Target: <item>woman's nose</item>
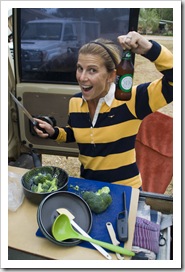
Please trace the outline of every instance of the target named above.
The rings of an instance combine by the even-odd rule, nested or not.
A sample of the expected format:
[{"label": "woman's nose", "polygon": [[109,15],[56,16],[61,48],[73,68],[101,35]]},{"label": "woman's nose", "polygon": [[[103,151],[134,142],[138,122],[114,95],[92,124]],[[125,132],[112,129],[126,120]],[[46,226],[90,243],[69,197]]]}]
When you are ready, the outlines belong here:
[{"label": "woman's nose", "polygon": [[82,71],[79,76],[80,81],[87,81],[88,79],[88,77],[86,71]]}]

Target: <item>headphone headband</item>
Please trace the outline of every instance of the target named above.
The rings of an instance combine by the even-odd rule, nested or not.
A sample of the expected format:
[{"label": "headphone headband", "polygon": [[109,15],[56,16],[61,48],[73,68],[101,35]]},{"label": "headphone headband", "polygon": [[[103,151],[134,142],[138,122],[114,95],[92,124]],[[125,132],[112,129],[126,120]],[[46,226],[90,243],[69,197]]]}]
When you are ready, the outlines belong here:
[{"label": "headphone headband", "polygon": [[115,65],[116,68],[117,64],[113,55],[109,48],[108,48],[103,44],[102,43],[93,41],[94,42],[89,42],[92,43],[97,44],[103,47],[107,52],[110,56],[112,60]]}]

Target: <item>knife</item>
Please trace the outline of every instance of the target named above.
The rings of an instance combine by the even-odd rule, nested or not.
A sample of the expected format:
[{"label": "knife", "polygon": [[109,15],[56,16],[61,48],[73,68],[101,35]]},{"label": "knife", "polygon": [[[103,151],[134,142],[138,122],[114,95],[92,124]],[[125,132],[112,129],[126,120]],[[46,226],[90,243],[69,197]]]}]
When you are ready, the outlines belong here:
[{"label": "knife", "polygon": [[12,98],[14,101],[23,112],[28,118],[31,122],[34,127],[35,125],[38,129],[43,131],[43,133],[47,133],[46,130],[40,127],[38,122],[35,120],[34,119],[32,116],[27,110],[18,100],[10,91],[10,94]]},{"label": "knife", "polygon": [[[113,245],[119,246],[118,245],[121,243],[117,240],[116,235],[114,229],[111,223],[112,222],[107,222],[106,225],[107,229]],[[125,257],[120,254],[116,252],[116,255],[119,260],[123,260],[124,258]]]},{"label": "knife", "polygon": [[31,121],[34,126],[36,126],[38,122],[34,120],[34,118],[32,116],[26,109],[18,100],[10,91],[10,94],[12,98],[14,101],[24,113],[29,119]]}]

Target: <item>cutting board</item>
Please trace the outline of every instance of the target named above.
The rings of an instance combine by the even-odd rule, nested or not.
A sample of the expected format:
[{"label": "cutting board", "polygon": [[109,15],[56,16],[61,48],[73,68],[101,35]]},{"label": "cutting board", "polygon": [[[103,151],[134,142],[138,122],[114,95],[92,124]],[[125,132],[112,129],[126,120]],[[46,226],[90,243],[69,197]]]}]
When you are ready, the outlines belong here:
[{"label": "cutting board", "polygon": [[[132,187],[128,186],[120,185],[116,184],[112,184],[104,182],[89,180],[79,178],[69,177],[68,191],[72,192],[80,196],[82,191],[91,191],[95,192],[105,186],[108,186],[110,189],[110,193],[112,197],[112,201],[111,205],[107,209],[107,210],[102,213],[98,214],[92,213],[93,219],[92,228],[89,235],[95,239],[101,240],[105,242],[112,243],[107,230],[106,225],[107,222],[111,222],[113,226],[117,237],[117,227],[116,223],[118,214],[123,211],[124,206],[123,197],[124,191],[126,195],[126,205],[128,213],[129,214],[130,207],[130,203],[132,191]],[[89,242],[83,242],[78,245],[85,247],[94,248]],[[36,233],[37,236],[44,237],[39,229],[38,229]],[[75,190],[73,186],[79,186],[79,191]],[[124,246],[124,243],[120,243],[121,246]]]}]

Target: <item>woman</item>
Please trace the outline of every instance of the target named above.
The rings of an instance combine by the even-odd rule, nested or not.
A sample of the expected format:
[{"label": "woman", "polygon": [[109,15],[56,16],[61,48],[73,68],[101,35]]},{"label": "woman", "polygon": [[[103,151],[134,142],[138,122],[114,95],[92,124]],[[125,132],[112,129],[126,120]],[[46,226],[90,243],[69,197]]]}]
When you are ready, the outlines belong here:
[{"label": "woman", "polygon": [[69,117],[68,126],[64,128],[52,127],[47,123],[41,120],[36,119],[41,127],[45,129],[47,134],[36,128],[35,129],[38,135],[43,138],[50,138],[59,142],[77,142],[79,149],[79,159],[81,163],[81,177],[88,179],[123,184],[138,188],[142,186],[141,178],[136,164],[135,151],[135,140],[140,124],[144,117],[169,103],[173,100],[172,90],[173,72],[172,65],[173,59],[172,54],[164,47],[153,41],[149,41],[137,32],[130,32],[126,35],[119,36],[118,40],[123,49],[129,49],[134,53],[140,54],[154,63],[156,67],[163,75],[162,77],[153,82],[141,84],[132,88],[132,98],[128,101],[117,101],[114,96],[115,89],[116,67],[120,61],[120,52],[116,44],[108,40],[99,39],[93,42],[83,45],[79,52],[77,64],[76,77],[82,92],[71,98],[69,105]]}]

